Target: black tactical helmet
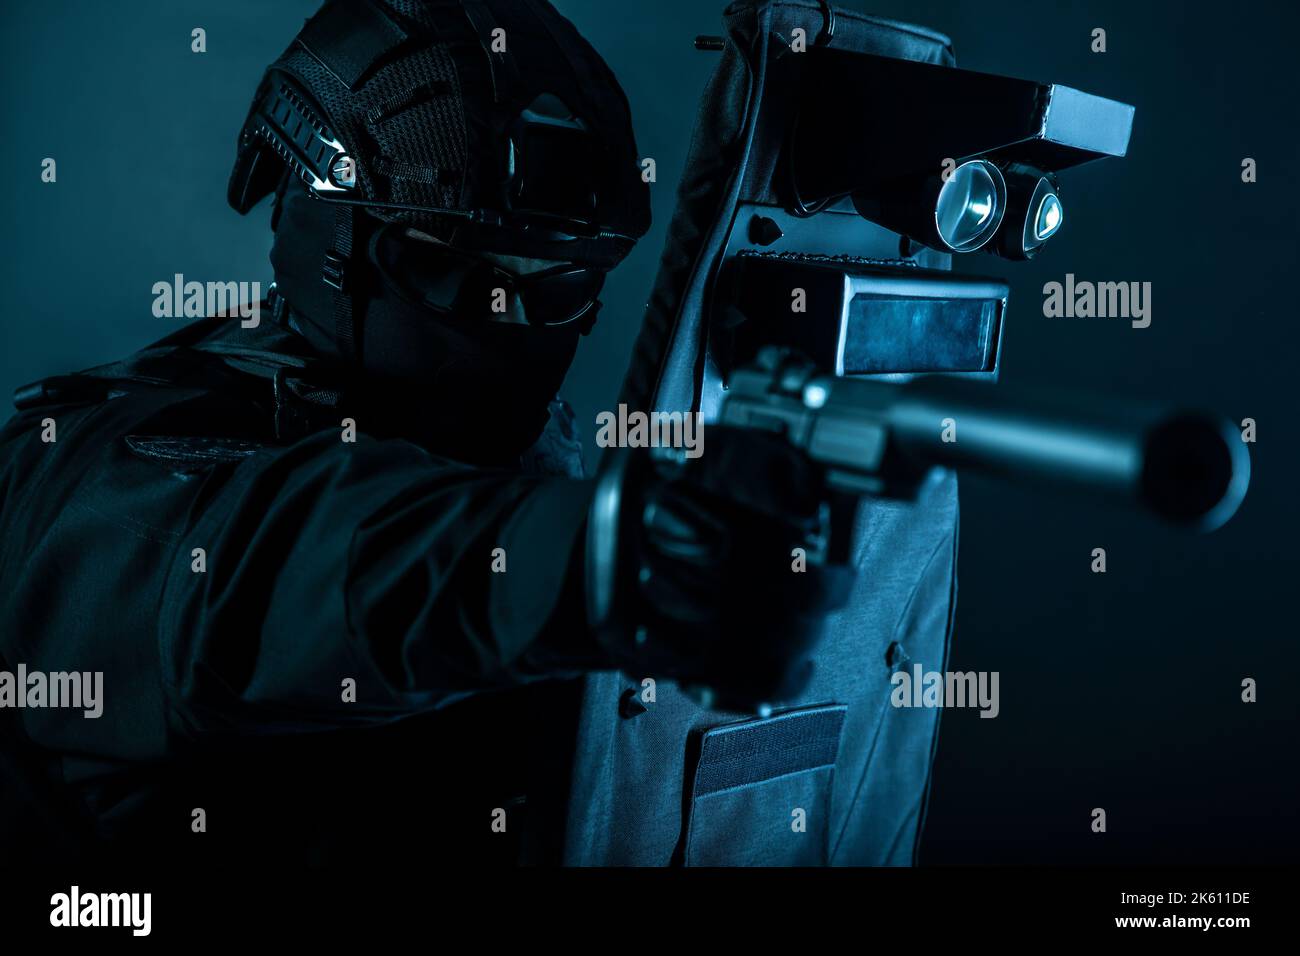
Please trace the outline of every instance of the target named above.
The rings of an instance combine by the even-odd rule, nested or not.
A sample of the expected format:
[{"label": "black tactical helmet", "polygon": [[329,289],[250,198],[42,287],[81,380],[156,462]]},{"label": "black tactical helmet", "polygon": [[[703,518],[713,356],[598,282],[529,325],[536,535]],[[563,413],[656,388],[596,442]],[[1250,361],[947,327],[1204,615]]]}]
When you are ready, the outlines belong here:
[{"label": "black tactical helmet", "polygon": [[287,165],[323,201],[362,209],[381,220],[404,222],[460,249],[559,261],[606,269],[620,261],[649,226],[648,188],[641,178],[626,98],[609,68],[575,28],[543,0],[328,0],[264,76],[243,129],[228,194],[230,205],[243,214],[280,185]]}]

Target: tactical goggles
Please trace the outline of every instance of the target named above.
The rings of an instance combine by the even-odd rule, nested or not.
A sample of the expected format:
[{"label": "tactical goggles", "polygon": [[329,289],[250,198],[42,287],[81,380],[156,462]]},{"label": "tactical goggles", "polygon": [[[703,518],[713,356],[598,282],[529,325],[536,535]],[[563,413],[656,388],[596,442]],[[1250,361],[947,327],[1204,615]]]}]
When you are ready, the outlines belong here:
[{"label": "tactical goggles", "polygon": [[566,263],[529,274],[518,274],[480,257],[436,246],[407,237],[398,223],[379,230],[374,245],[374,262],[389,282],[413,300],[436,312],[498,320],[503,313],[500,307],[510,297],[518,298],[530,326],[552,327],[581,323],[585,332],[595,320],[599,295],[605,279],[604,271]]}]

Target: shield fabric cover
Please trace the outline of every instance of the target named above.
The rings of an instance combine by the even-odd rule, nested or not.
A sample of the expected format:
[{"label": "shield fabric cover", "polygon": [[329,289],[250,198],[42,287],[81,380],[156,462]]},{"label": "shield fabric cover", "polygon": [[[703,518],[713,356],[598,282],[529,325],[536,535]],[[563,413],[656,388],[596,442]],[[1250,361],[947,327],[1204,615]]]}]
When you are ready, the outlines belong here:
[{"label": "shield fabric cover", "polygon": [[[832,618],[805,697],[764,720],[704,710],[663,680],[650,693],[640,675],[601,673],[586,677],[572,777],[564,859],[578,865],[905,865],[913,862],[924,818],[939,710],[890,706],[891,674],[902,668],[945,669],[956,597],[957,497],[955,476],[946,472],[915,503],[870,500],[860,506],[855,533],[856,586],[849,604]],[[768,201],[777,156],[755,149],[773,57],[790,54],[795,28],[802,28],[810,46],[826,24],[819,3],[741,1],[724,11],[725,49],[705,92],[657,279],[621,398],[631,408],[664,412],[706,409],[717,398],[706,374],[707,293],[742,201]],[[950,41],[928,30],[837,9],[831,46],[952,66]],[[647,701],[644,713],[622,718],[617,702],[627,693]]]}]

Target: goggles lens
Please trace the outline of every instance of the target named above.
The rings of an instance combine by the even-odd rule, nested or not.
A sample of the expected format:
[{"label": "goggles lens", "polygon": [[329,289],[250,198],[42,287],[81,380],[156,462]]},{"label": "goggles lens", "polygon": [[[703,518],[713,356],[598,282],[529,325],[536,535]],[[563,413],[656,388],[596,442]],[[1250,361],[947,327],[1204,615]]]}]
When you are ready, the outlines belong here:
[{"label": "goggles lens", "polygon": [[502,295],[518,297],[529,325],[560,326],[579,320],[593,308],[604,283],[604,271],[564,263],[535,273],[519,275],[486,260],[402,236],[400,229],[384,228],[376,239],[375,260],[382,272],[408,296],[436,311],[487,319],[499,318]]}]

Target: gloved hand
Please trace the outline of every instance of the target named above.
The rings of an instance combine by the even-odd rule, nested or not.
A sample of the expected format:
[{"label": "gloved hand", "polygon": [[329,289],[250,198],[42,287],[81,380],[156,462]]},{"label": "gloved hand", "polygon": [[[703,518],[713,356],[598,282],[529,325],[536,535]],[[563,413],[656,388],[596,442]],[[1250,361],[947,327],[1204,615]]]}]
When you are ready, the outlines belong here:
[{"label": "gloved hand", "polygon": [[[811,678],[811,654],[824,629],[826,614],[845,603],[854,578],[852,568],[815,563],[819,540],[826,532],[828,494],[819,467],[777,435],[719,426],[711,429],[703,456],[669,468],[650,463],[645,449],[627,453],[642,459],[627,466],[620,492],[621,525],[617,575],[628,611],[618,627],[597,629],[598,638],[621,668],[633,677],[670,676],[705,705],[727,710],[759,711],[763,705],[796,698]],[[611,549],[589,548],[589,558],[610,560]],[[813,560],[800,561],[793,551],[801,547]]]}]

